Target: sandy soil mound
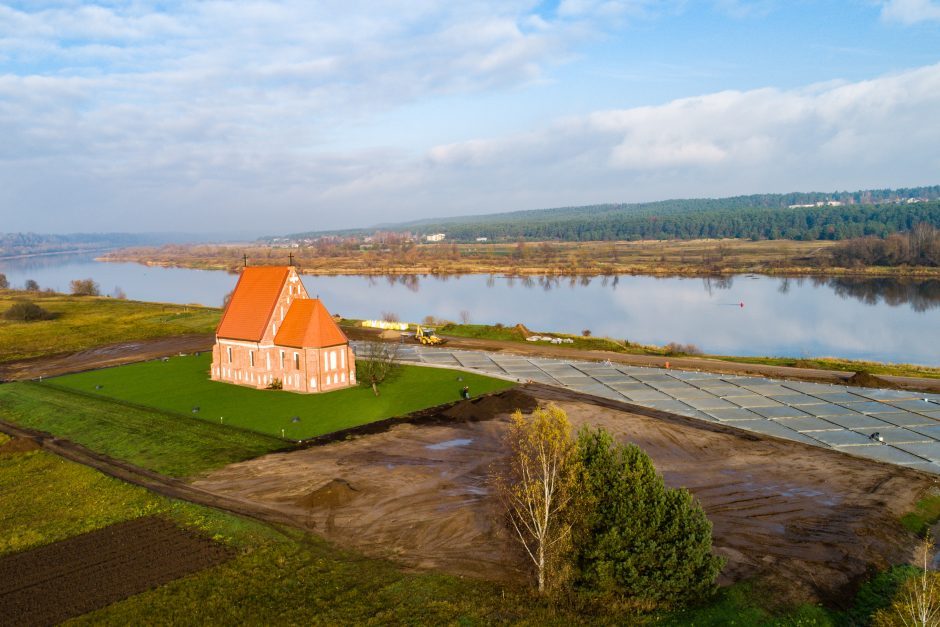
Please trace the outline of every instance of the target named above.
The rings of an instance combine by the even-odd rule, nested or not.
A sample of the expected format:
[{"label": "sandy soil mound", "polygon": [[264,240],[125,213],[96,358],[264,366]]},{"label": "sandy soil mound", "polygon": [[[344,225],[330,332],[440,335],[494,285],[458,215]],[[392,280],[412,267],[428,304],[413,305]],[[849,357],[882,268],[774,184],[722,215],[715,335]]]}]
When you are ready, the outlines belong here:
[{"label": "sandy soil mound", "polygon": [[31,438],[14,438],[5,443],[0,446],[0,455],[9,455],[37,450],[41,448],[38,442]]},{"label": "sandy soil mound", "polygon": [[863,371],[855,373],[853,376],[846,380],[846,384],[859,387],[888,389],[902,389],[901,387],[889,381],[870,374]]},{"label": "sandy soil mound", "polygon": [[342,479],[337,478],[330,481],[322,487],[315,490],[295,500],[294,504],[301,507],[314,508],[332,508],[345,505],[354,499],[358,492],[350,483]]}]

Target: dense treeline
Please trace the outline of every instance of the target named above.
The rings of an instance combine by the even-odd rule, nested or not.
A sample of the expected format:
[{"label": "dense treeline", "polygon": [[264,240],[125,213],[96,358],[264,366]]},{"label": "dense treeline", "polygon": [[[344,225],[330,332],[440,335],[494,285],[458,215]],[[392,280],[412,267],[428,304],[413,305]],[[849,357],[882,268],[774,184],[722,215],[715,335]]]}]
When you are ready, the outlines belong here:
[{"label": "dense treeline", "polygon": [[882,237],[912,228],[922,222],[940,227],[940,201],[913,204],[856,205],[790,208],[689,209],[631,211],[603,210],[588,214],[578,210],[572,217],[483,222],[467,224],[432,225],[426,230],[445,232],[450,240],[470,241],[483,236],[491,240],[526,240],[601,241],[624,240],[707,239],[731,238],[746,239],[839,240],[872,235]]},{"label": "dense treeline", "polygon": [[[884,237],[894,232],[908,230],[921,221],[940,227],[940,186],[904,189],[869,190],[853,192],[769,194],[715,199],[686,199],[634,204],[609,204],[536,210],[421,221],[382,227],[386,230],[414,232],[417,236],[443,231],[449,240],[470,241],[484,237],[491,241],[548,241],[582,241],[698,239],[725,238],[809,240],[840,240],[871,235]],[[289,236],[293,238],[315,237],[324,233],[306,233]],[[346,235],[364,235],[374,230],[345,231]]]}]

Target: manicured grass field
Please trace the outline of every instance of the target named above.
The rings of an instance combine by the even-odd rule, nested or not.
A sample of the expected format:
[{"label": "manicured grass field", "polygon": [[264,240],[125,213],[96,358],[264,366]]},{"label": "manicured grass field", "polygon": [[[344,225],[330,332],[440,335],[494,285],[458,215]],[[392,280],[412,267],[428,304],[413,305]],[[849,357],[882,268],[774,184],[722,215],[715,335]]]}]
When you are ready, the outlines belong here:
[{"label": "manicured grass field", "polygon": [[186,419],[196,417],[215,425],[233,426],[296,441],[458,400],[461,388],[467,384],[474,395],[505,389],[514,385],[506,381],[454,370],[404,365],[381,386],[378,398],[367,385],[321,394],[306,395],[282,391],[258,390],[209,380],[210,355],[175,357],[165,361],[153,361],[65,376],[49,380],[56,387],[174,413]]},{"label": "manicured grass field", "polygon": [[431,573],[405,573],[392,563],[338,549],[318,537],[287,529],[278,529],[207,508],[161,497],[42,451],[0,456],[0,490],[4,506],[0,508],[0,555],[30,549],[119,522],[147,515],[162,515],[182,526],[195,528],[237,551],[233,560],[126,599],[75,620],[79,624],[99,625],[282,624],[444,624],[467,625],[506,623],[535,625],[618,624],[653,625],[769,625],[786,624],[833,625],[827,614],[817,608],[804,607],[791,614],[776,616],[758,606],[759,594],[746,585],[723,592],[710,606],[677,614],[639,615],[614,605],[591,609],[565,603],[553,604],[520,588],[507,588],[487,582]]},{"label": "manicured grass field", "polygon": [[96,346],[127,341],[196,333],[213,333],[221,314],[220,309],[132,301],[109,298],[68,296],[60,294],[27,293],[22,291],[0,290],[0,313],[7,311],[17,300],[30,300],[58,317],[52,320],[29,322],[10,321],[0,318],[0,362],[58,353],[78,351]]},{"label": "manicured grass field", "polygon": [[253,432],[216,426],[199,420],[118,404],[108,400],[80,395],[43,384],[24,382],[0,385],[0,419],[53,434],[80,444],[90,449],[170,476],[185,477],[281,449],[288,445],[282,440]]}]

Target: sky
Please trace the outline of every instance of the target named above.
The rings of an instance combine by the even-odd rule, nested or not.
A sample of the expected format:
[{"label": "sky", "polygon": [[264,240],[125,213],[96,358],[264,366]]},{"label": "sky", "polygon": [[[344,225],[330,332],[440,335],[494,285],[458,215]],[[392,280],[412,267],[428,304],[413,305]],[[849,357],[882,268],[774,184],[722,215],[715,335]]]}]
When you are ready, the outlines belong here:
[{"label": "sky", "polygon": [[354,227],[414,219],[563,206],[771,192],[848,190],[940,184],[940,0],[630,0],[330,1],[0,0],[0,232],[156,231],[271,234]]}]

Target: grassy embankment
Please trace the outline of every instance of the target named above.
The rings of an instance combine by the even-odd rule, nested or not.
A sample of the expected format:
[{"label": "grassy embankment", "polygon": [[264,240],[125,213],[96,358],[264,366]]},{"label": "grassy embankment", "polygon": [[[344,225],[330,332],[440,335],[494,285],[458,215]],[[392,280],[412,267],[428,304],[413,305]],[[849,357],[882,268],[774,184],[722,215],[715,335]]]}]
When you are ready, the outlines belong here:
[{"label": "grassy embankment", "polygon": [[260,390],[208,380],[211,355],[204,354],[199,356],[175,357],[165,361],[153,361],[58,377],[47,381],[49,386],[153,409],[188,420],[198,418],[213,424],[238,427],[274,436],[295,440],[309,438],[459,400],[461,387],[468,385],[473,396],[512,387],[513,383],[476,374],[445,369],[402,365],[379,387],[380,396],[376,397],[369,386],[364,384],[326,394],[304,395],[284,391]]},{"label": "grassy embankment", "polygon": [[613,607],[594,609],[551,604],[518,588],[508,588],[487,582],[438,574],[407,574],[391,563],[339,549],[314,536],[287,529],[277,529],[207,508],[164,498],[41,451],[8,455],[0,453],[0,489],[6,506],[0,509],[0,555],[30,549],[119,522],[147,515],[161,515],[182,526],[196,529],[233,548],[237,556],[228,562],[130,598],[80,618],[78,624],[320,624],[478,624],[500,622],[527,624],[645,624],[649,625],[726,624],[771,625],[785,620],[789,624],[833,624],[831,614],[811,606],[772,611],[762,608],[758,589],[745,585],[725,590],[708,606],[674,614],[638,616]]},{"label": "grassy embankment", "polygon": [[25,299],[35,302],[44,309],[56,315],[55,319],[25,323],[0,319],[0,362],[53,354],[78,351],[102,345],[128,341],[189,334],[214,332],[221,313],[219,309],[190,305],[158,304],[99,297],[85,297],[6,290],[0,290],[0,313],[5,312],[16,301]]},{"label": "grassy embankment", "polygon": [[[940,378],[940,368],[903,364],[896,364],[828,358],[745,357],[701,354],[687,349],[695,347],[672,345],[659,347],[600,337],[587,337],[565,334],[531,332],[537,335],[573,339],[573,344],[550,345],[559,348],[571,348],[585,350],[608,351],[625,354],[677,357],[688,356],[731,362],[850,372],[931,378]],[[544,342],[530,343],[525,339],[530,333],[517,327],[465,324],[447,324],[437,327],[438,333],[445,336],[473,338],[541,345],[548,345]]]},{"label": "grassy embankment", "polygon": [[473,395],[505,389],[513,384],[502,380],[450,370],[405,366],[381,387],[379,398],[365,385],[321,395],[303,395],[280,391],[256,390],[208,380],[208,355],[141,363],[55,378],[40,384],[34,382],[12,383],[0,386],[0,419],[69,439],[96,451],[162,473],[181,478],[287,447],[282,437],[298,440],[353,427],[458,400],[461,387],[468,384]]},{"label": "grassy embankment", "polygon": [[[483,274],[592,276],[622,274],[708,276],[748,273],[791,275],[940,276],[940,268],[918,267],[832,267],[827,251],[837,242],[778,240],[659,240],[653,241],[507,243],[457,244],[447,242],[380,249],[330,244],[292,249],[297,264],[305,273],[320,275],[351,275]],[[104,256],[105,260],[138,262],[153,265],[236,271],[242,266],[244,253],[256,265],[275,265],[287,263],[287,249],[264,246],[171,245],[158,248],[123,249]]]}]

